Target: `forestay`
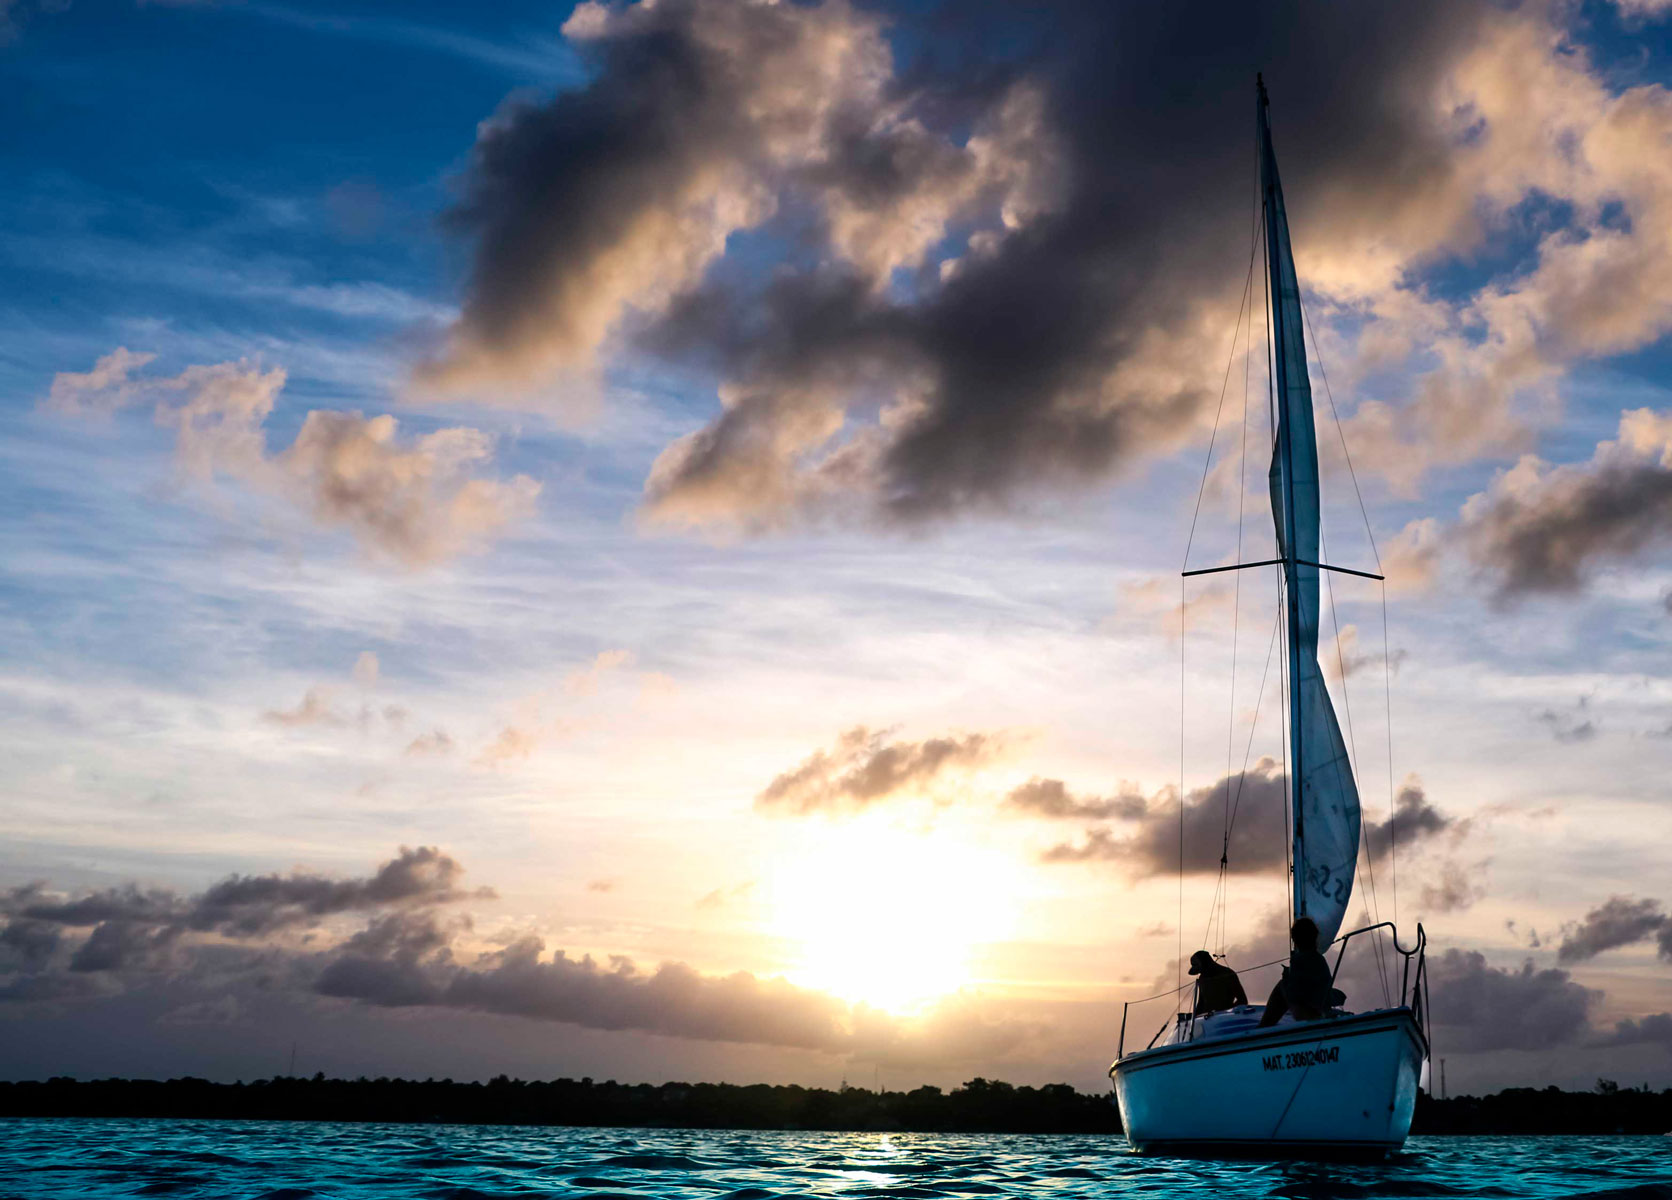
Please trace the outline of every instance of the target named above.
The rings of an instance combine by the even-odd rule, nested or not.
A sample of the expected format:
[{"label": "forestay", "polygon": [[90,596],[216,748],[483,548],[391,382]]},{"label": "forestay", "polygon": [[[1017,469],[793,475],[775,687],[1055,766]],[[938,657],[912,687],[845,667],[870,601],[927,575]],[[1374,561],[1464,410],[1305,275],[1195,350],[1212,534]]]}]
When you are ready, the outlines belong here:
[{"label": "forestay", "polygon": [[1314,414],[1306,362],[1299,291],[1263,89],[1260,96],[1261,167],[1273,329],[1277,432],[1269,478],[1272,509],[1286,575],[1290,670],[1290,765],[1292,781],[1294,915],[1310,917],[1319,927],[1321,944],[1327,944],[1338,932],[1351,895],[1360,831],[1360,805],[1343,738],[1318,662],[1320,503]]}]

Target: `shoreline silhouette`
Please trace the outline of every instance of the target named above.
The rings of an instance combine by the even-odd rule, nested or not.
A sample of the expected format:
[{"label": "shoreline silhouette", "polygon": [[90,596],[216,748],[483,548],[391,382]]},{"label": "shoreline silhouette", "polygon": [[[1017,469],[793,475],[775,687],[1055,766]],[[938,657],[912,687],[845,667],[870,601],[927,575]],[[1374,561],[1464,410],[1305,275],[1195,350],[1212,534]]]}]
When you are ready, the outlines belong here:
[{"label": "shoreline silhouette", "polygon": [[[232,1119],[337,1122],[890,1132],[982,1132],[1030,1134],[1119,1134],[1118,1111],[1106,1094],[1087,1094],[1061,1083],[1036,1088],[977,1078],[949,1092],[929,1085],[909,1091],[695,1083],[630,1084],[584,1078],[526,1082],[501,1075],[485,1083],[391,1078],[329,1079],[321,1073],[310,1077],[281,1076],[249,1082],[219,1083],[200,1078],[0,1081],[0,1118],[74,1118]],[[1589,1092],[1515,1087],[1481,1097],[1419,1098],[1413,1134],[1664,1134],[1672,1129],[1672,1088],[1657,1092],[1602,1080]]]}]

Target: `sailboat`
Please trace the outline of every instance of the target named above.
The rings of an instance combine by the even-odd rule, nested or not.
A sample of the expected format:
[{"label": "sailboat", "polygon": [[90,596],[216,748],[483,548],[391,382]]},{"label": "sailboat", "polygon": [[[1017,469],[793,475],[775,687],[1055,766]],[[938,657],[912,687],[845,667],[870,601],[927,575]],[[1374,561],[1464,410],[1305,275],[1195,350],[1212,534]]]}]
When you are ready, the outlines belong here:
[{"label": "sailboat", "polygon": [[1352,766],[1318,658],[1321,571],[1378,576],[1322,563],[1318,452],[1300,297],[1263,81],[1257,79],[1257,126],[1270,309],[1275,426],[1269,489],[1279,557],[1185,574],[1274,566],[1281,568],[1288,668],[1287,791],[1291,863],[1291,916],[1311,918],[1319,930],[1319,948],[1336,948],[1335,974],[1352,940],[1385,935],[1402,961],[1396,1004],[1356,1014],[1332,1008],[1321,1019],[1297,1020],[1292,1013],[1262,1028],[1263,1006],[1247,1005],[1207,1015],[1174,1014],[1145,1048],[1127,1051],[1124,1014],[1120,1046],[1110,1074],[1127,1138],[1138,1153],[1286,1157],[1379,1157],[1400,1149],[1408,1135],[1428,1049],[1424,933],[1418,924],[1414,946],[1404,947],[1390,921],[1340,934],[1353,889],[1361,829],[1359,799]]}]

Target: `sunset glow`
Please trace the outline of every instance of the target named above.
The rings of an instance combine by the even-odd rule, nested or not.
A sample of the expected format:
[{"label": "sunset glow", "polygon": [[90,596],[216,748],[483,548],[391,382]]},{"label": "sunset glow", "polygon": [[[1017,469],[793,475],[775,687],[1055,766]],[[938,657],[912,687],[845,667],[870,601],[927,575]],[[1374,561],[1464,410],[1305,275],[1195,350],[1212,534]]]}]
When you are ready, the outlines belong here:
[{"label": "sunset glow", "polygon": [[801,948],[791,976],[797,983],[898,1013],[909,1013],[975,983],[970,972],[979,946],[1006,938],[1016,926],[1013,866],[1001,856],[931,832],[904,832],[873,821],[831,831],[801,852],[787,855],[775,868],[766,896],[774,931]]}]

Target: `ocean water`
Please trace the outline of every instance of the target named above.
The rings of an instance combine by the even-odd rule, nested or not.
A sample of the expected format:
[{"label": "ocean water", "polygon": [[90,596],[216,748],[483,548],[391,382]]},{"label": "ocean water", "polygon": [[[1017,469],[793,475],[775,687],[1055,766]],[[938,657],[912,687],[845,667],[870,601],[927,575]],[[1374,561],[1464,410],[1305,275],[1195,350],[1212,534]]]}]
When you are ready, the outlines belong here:
[{"label": "ocean water", "polygon": [[1612,1200],[1672,1199],[1672,1137],[1414,1138],[1399,1157],[1379,1165],[1220,1163],[1138,1158],[1119,1137],[757,1132],[143,1120],[0,1120],[0,1197],[34,1200],[138,1196],[288,1200],[466,1200],[553,1195],[761,1200],[790,1196],[915,1197],[1029,1196],[1059,1200],[1082,1197],[1276,1197],[1292,1200],[1333,1200],[1340,1197],[1608,1197]]}]

